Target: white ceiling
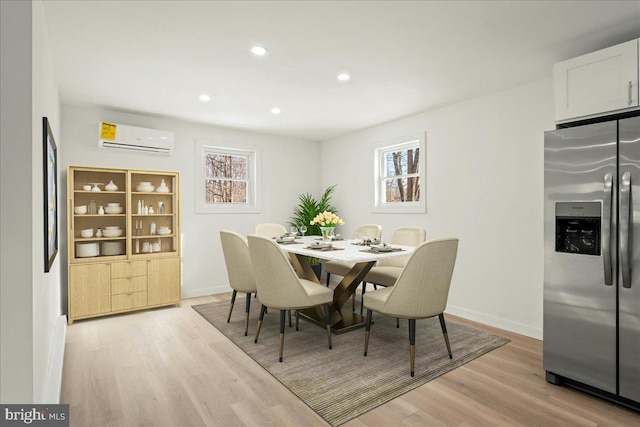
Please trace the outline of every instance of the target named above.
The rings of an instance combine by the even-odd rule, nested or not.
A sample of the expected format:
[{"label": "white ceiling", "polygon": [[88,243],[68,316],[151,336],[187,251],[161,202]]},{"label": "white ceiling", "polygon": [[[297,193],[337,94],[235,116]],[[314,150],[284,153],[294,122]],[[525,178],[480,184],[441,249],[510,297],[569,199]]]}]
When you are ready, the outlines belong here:
[{"label": "white ceiling", "polygon": [[[48,1],[44,2],[62,103],[83,106],[100,106],[116,110],[162,116],[316,140],[322,140],[376,124],[551,76],[552,63],[640,36],[640,1],[454,1],[254,1]],[[250,46],[258,44],[268,48],[267,56],[259,58],[249,53]],[[336,75],[345,70],[353,77],[346,83],[337,82]],[[197,100],[200,93],[207,93],[213,98],[208,104]],[[281,115],[271,115],[270,108],[281,107]]]}]

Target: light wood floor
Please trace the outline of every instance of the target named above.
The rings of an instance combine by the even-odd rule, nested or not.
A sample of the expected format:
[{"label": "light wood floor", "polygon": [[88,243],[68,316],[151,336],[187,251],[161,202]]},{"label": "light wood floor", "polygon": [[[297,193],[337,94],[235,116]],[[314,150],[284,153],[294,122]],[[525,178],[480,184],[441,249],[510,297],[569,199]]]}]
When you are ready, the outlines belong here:
[{"label": "light wood floor", "polygon": [[[228,294],[184,300],[181,308],[173,307],[77,322],[67,329],[61,402],[70,404],[71,426],[328,426],[326,422],[193,310],[190,305],[231,298]],[[542,367],[542,345],[540,341],[457,318],[448,315],[447,321],[454,321],[509,338],[510,343],[483,356],[349,422],[345,427],[411,426],[640,426],[640,414],[571,389],[546,384]],[[242,316],[243,297],[236,306],[233,315]]]}]

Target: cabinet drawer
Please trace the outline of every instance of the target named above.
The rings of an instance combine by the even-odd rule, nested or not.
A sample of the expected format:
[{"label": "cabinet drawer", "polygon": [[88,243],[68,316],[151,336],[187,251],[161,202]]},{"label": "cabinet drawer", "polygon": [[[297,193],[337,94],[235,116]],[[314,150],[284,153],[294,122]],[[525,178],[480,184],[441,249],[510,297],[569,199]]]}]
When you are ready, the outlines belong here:
[{"label": "cabinet drawer", "polygon": [[147,265],[146,261],[127,261],[125,262],[115,262],[111,264],[111,275],[112,279],[115,278],[131,277],[140,276],[147,276]]},{"label": "cabinet drawer", "polygon": [[126,277],[122,278],[112,279],[111,284],[111,294],[113,295],[136,292],[140,292],[147,291],[147,276],[137,276],[135,277]]},{"label": "cabinet drawer", "polygon": [[111,302],[111,307],[112,311],[126,310],[135,308],[144,307],[147,305],[147,291],[143,292],[137,292],[114,295],[112,295]]}]

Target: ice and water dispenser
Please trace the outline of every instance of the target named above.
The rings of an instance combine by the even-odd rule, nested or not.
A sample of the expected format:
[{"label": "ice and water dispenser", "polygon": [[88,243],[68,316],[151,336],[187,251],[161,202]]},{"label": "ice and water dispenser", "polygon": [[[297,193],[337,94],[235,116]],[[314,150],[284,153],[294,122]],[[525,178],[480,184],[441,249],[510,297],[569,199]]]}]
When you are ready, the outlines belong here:
[{"label": "ice and water dispenser", "polygon": [[601,202],[556,202],[556,209],[555,223],[556,227],[556,252],[589,255],[600,255],[601,251],[601,243],[600,239],[601,231]]}]

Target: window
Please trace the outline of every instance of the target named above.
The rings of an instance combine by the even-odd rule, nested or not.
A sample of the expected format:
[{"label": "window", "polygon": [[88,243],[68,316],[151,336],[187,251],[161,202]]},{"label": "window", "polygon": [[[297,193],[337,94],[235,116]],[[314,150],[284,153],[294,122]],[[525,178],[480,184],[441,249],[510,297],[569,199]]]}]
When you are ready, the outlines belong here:
[{"label": "window", "polygon": [[374,212],[425,212],[424,190],[425,186],[425,151],[424,136],[414,135],[393,141],[389,141],[375,150],[376,175],[375,180],[375,203]]},{"label": "window", "polygon": [[257,156],[255,150],[214,146],[199,142],[198,157],[198,192],[196,211],[200,213],[212,212],[223,213],[258,212],[257,197],[257,167],[256,160]]}]

